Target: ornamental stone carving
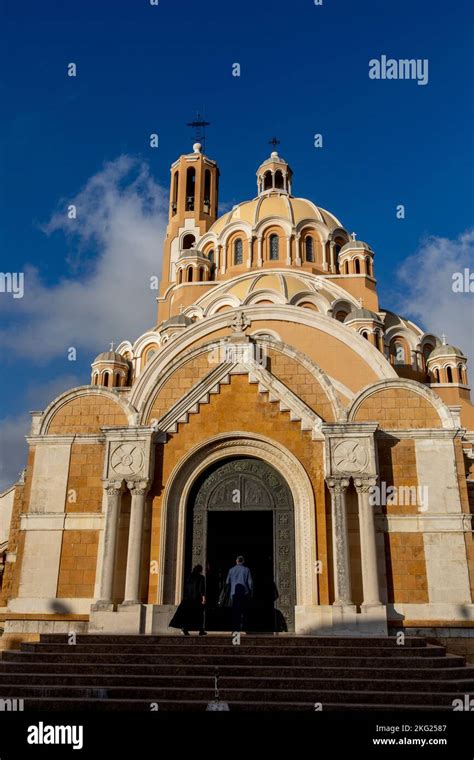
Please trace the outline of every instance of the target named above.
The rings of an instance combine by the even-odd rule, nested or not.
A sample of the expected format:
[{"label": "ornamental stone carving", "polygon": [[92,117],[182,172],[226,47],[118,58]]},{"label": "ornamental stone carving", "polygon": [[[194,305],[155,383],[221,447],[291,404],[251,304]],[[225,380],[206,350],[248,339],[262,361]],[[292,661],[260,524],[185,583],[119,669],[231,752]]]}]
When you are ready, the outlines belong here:
[{"label": "ornamental stone carving", "polygon": [[145,459],[145,454],[142,446],[138,443],[123,443],[116,446],[111,453],[110,464],[111,470],[118,475],[125,477],[139,473],[142,471]]},{"label": "ornamental stone carving", "polygon": [[356,440],[346,439],[333,444],[333,463],[336,471],[343,473],[355,473],[364,472],[369,461],[369,454],[365,445],[361,442]]}]

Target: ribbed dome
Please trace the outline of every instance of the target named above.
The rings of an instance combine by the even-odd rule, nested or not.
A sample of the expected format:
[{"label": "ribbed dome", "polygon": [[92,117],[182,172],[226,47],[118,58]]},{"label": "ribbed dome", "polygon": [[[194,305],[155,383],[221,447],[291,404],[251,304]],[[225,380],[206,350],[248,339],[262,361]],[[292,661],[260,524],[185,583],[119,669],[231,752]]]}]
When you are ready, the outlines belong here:
[{"label": "ribbed dome", "polygon": [[341,222],[329,212],[317,206],[307,199],[293,197],[275,191],[270,193],[239,204],[219,218],[211,227],[209,232],[219,235],[226,226],[233,222],[242,221],[254,227],[266,218],[279,217],[289,221],[292,225],[296,225],[305,220],[316,221],[324,224],[331,230],[342,227]]},{"label": "ribbed dome", "polygon": [[118,363],[122,363],[127,364],[127,361],[125,357],[118,353],[113,351],[108,351],[100,353],[95,359],[93,363],[101,361],[104,362]]},{"label": "ribbed dome", "polygon": [[339,255],[346,251],[359,249],[363,249],[373,253],[372,249],[366,242],[354,240],[351,240],[342,247],[339,253]]},{"label": "ribbed dome", "polygon": [[381,321],[379,315],[365,308],[360,308],[352,311],[345,317],[344,322],[349,322],[355,320],[370,320]]},{"label": "ribbed dome", "polygon": [[458,356],[464,359],[465,357],[464,352],[459,348],[451,345],[445,344],[447,345],[441,345],[437,347],[431,352],[429,356],[429,360],[433,359],[437,357],[454,356]]}]

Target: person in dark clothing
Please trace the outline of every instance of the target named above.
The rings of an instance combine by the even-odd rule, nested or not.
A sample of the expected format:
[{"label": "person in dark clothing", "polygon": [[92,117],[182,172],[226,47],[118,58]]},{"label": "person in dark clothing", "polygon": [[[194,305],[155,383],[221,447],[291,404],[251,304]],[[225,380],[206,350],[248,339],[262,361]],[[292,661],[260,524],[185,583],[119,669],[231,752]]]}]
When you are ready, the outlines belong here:
[{"label": "person in dark clothing", "polygon": [[182,629],[184,635],[188,636],[190,630],[198,630],[200,635],[208,635],[204,628],[204,618],[206,598],[205,595],[205,578],[202,572],[203,569],[201,565],[196,565],[193,569],[185,584],[183,599],[176,612],[169,624],[169,627],[178,628]]},{"label": "person in dark clothing", "polygon": [[226,582],[230,587],[230,593],[232,604],[232,630],[235,632],[241,631],[245,624],[245,620],[248,607],[253,591],[253,579],[249,568],[245,566],[243,557],[239,555],[236,560],[236,564],[229,570]]}]

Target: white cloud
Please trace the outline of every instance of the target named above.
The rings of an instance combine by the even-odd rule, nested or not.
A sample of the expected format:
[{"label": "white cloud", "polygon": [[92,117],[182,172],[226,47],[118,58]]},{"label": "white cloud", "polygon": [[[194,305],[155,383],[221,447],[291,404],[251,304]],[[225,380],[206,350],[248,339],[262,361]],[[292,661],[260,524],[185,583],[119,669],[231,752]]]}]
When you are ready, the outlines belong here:
[{"label": "white cloud", "polygon": [[[61,232],[66,236],[65,246],[74,250],[72,258],[65,255],[71,271],[56,284],[47,286],[42,280],[41,271],[30,264],[25,266],[25,296],[21,299],[2,299],[0,304],[17,323],[0,331],[0,346],[17,356],[44,361],[65,353],[70,345],[90,351],[92,361],[94,353],[105,349],[111,340],[134,339],[154,325],[156,317],[156,290],[150,290],[150,276],[160,276],[163,240],[166,226],[166,194],[150,176],[148,165],[124,155],[107,164],[89,180],[76,197],[61,201],[60,208],[43,228],[46,235]],[[67,219],[67,208],[71,203],[77,207],[77,220]]]},{"label": "white cloud", "polygon": [[410,317],[428,332],[440,336],[444,333],[447,337],[449,343],[461,348],[468,357],[469,361],[468,373],[471,380],[474,369],[474,293],[470,292],[457,293],[453,291],[453,274],[457,272],[462,273],[467,269],[474,272],[474,229],[461,234],[456,240],[432,236],[423,240],[418,250],[401,264],[399,271],[399,278],[404,287],[404,291],[398,298],[399,311],[405,316]]}]

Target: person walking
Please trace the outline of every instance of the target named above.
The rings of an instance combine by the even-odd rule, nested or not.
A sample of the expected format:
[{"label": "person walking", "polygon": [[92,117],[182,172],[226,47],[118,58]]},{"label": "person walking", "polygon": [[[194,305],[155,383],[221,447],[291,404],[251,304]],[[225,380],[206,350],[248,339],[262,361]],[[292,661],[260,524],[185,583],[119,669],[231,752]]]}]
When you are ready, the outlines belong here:
[{"label": "person walking", "polygon": [[253,579],[249,568],[245,564],[244,556],[239,555],[236,559],[236,564],[229,570],[226,582],[230,587],[230,594],[232,605],[232,620],[233,632],[241,631],[246,622],[246,615],[250,599],[253,592]]},{"label": "person walking", "polygon": [[178,628],[182,629],[184,635],[189,636],[190,630],[198,630],[200,636],[207,635],[204,626],[204,621],[206,598],[205,577],[202,572],[203,569],[201,565],[196,565],[193,569],[185,584],[183,599],[177,609],[175,614],[169,624],[169,627]]}]

